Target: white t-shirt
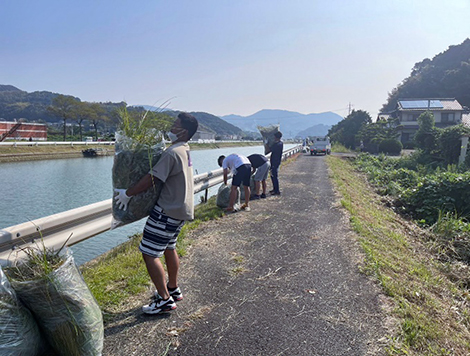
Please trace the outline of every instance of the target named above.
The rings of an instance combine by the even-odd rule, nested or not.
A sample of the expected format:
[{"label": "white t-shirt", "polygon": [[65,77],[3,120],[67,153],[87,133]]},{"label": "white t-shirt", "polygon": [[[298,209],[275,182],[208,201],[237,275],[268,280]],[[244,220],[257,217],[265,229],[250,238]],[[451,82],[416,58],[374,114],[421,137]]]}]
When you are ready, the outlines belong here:
[{"label": "white t-shirt", "polygon": [[162,190],[157,204],[163,209],[165,214],[175,219],[182,220],[192,220],[194,217],[194,188],[193,169],[190,154],[189,144],[180,142],[172,145],[163,152],[159,160],[149,173],[164,182]]},{"label": "white t-shirt", "polygon": [[247,157],[246,157],[242,155],[234,154],[230,154],[230,155],[226,157],[223,161],[222,166],[223,169],[227,169],[227,168],[231,170],[233,174],[236,174],[236,168],[246,164],[251,164]]}]

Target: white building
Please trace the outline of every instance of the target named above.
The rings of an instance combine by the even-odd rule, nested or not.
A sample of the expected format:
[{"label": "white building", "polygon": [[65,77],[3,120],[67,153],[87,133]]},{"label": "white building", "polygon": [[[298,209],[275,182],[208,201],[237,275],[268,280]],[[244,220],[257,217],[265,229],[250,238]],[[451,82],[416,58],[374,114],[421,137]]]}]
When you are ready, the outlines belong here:
[{"label": "white building", "polygon": [[442,128],[462,123],[462,116],[465,110],[455,98],[426,98],[424,99],[402,99],[398,100],[397,107],[392,113],[380,113],[379,117],[388,115],[399,119],[400,125],[398,132],[400,133],[399,139],[402,143],[406,143],[412,141],[415,134],[419,127],[417,119],[424,112],[429,111],[434,115],[435,123],[435,127]]}]

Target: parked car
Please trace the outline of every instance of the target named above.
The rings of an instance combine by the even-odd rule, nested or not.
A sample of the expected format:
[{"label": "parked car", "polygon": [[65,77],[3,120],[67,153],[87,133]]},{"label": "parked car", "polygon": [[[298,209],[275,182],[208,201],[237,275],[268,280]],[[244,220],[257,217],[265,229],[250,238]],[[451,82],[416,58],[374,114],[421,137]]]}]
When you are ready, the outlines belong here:
[{"label": "parked car", "polygon": [[326,155],[331,153],[331,145],[330,140],[328,136],[316,136],[310,138],[311,145],[310,146],[310,153],[311,155],[324,154]]}]

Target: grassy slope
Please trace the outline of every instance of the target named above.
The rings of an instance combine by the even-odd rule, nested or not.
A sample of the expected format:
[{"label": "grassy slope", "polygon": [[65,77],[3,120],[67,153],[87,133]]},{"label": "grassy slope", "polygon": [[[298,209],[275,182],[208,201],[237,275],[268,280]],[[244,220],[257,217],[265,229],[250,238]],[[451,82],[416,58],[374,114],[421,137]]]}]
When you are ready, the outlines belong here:
[{"label": "grassy slope", "polygon": [[459,270],[462,266],[441,263],[426,247],[425,234],[413,224],[403,220],[392,211],[384,207],[363,176],[357,173],[349,162],[336,157],[328,157],[328,162],[332,173],[332,177],[342,197],[341,203],[349,212],[352,226],[357,233],[366,257],[364,272],[374,276],[379,282],[385,294],[390,297],[394,307],[392,312],[398,323],[397,330],[391,341],[390,354],[428,355],[468,355],[470,351],[470,334],[468,329],[470,324],[469,307],[470,298],[467,289],[462,286],[463,281],[456,276],[463,274]]}]

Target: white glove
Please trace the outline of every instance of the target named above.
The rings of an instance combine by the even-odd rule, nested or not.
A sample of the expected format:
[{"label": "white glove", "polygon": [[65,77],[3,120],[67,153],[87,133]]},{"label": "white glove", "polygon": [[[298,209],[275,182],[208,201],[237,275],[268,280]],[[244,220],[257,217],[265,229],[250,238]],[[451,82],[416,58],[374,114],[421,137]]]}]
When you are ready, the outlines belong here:
[{"label": "white glove", "polygon": [[126,211],[127,207],[129,202],[132,197],[127,195],[126,193],[126,189],[114,189],[114,192],[117,193],[117,194],[114,199],[115,199],[116,203],[118,206],[118,208],[123,210]]}]

